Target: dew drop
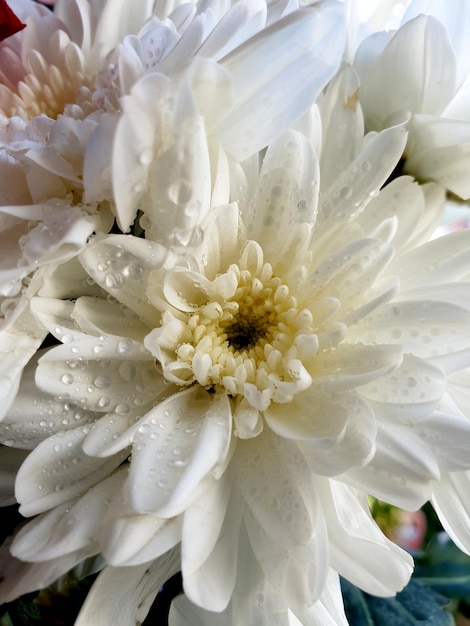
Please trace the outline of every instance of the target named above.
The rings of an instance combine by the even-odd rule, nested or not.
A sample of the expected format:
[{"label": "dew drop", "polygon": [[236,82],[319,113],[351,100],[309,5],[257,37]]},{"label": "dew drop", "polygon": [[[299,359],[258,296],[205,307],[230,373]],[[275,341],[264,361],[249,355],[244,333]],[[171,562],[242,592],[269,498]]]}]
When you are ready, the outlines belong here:
[{"label": "dew drop", "polygon": [[135,378],[136,374],[136,368],[131,362],[127,361],[122,361],[119,366],[118,371],[123,380],[127,382],[131,382]]},{"label": "dew drop", "polygon": [[66,373],[68,374],[64,374],[61,378],[61,380],[64,384],[69,385],[73,383],[74,382],[74,378],[72,374]]},{"label": "dew drop", "polygon": [[153,150],[150,148],[143,150],[139,157],[139,162],[143,165],[147,165],[151,163],[153,156]]}]

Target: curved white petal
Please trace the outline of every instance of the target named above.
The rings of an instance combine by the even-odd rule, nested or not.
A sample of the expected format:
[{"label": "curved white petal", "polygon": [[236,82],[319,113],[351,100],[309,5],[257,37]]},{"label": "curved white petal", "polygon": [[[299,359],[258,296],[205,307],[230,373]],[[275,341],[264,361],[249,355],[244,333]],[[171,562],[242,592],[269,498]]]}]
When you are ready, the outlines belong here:
[{"label": "curved white petal", "polygon": [[161,517],[172,517],[184,511],[196,497],[198,484],[218,465],[223,463],[228,452],[231,433],[231,413],[228,398],[223,395],[213,397],[204,390],[197,387],[191,387],[172,396],[160,404],[148,414],[146,421],[136,432],[133,445],[132,460],[129,476],[129,495],[132,506],[137,512],[150,512]]},{"label": "curved white petal", "polygon": [[383,596],[391,595],[402,589],[407,583],[413,570],[413,561],[410,555],[390,541],[384,536],[372,518],[365,500],[346,486],[338,482],[330,481],[328,486],[324,481],[321,488],[321,499],[327,520],[330,545],[330,565],[343,576],[364,590],[374,595]]},{"label": "curved white petal", "polygon": [[132,626],[144,620],[156,595],[163,584],[180,569],[178,549],[173,549],[150,564],[116,568],[108,565],[101,573],[89,592],[76,621],[74,626],[109,626],[112,622],[125,626]]},{"label": "curved white petal", "polygon": [[432,503],[445,529],[459,548],[466,553],[470,555],[470,514],[468,496],[470,484],[470,472],[456,472],[443,476],[440,481],[435,484],[432,497]]},{"label": "curved white petal", "polygon": [[84,493],[92,486],[98,483],[109,475],[127,456],[126,451],[106,460],[89,457],[82,452],[81,445],[85,435],[83,428],[77,428],[72,430],[55,434],[38,445],[29,455],[18,472],[16,484],[16,496],[20,505],[20,512],[27,517],[56,507]]},{"label": "curved white petal", "polygon": [[[221,61],[222,65],[231,72],[237,105],[216,130],[225,149],[237,159],[242,161],[261,149],[278,136],[310,107],[328,81],[334,74],[340,62],[344,47],[345,39],[343,8],[340,3],[327,2],[316,5],[313,9],[295,11],[253,38]],[[270,63],[274,49],[276,56],[276,64]]]}]

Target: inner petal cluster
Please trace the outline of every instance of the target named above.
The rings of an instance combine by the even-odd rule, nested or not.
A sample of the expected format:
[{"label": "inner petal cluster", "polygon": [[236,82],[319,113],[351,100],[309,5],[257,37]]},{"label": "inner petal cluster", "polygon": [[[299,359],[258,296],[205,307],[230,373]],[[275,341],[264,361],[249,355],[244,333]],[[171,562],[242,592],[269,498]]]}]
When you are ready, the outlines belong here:
[{"label": "inner petal cluster", "polygon": [[161,363],[165,377],[169,380],[181,384],[198,383],[207,389],[226,392],[232,397],[243,396],[254,409],[265,410],[271,402],[286,403],[311,384],[311,378],[304,364],[317,354],[318,340],[315,332],[313,314],[307,309],[300,309],[297,300],[283,281],[275,275],[270,264],[264,262],[262,249],[255,241],[249,241],[240,256],[239,262],[228,267],[227,271],[210,281],[201,274],[191,273],[190,278],[169,272],[167,284],[163,285],[163,294],[173,309],[163,312],[161,327],[154,330],[146,339],[146,345]]}]

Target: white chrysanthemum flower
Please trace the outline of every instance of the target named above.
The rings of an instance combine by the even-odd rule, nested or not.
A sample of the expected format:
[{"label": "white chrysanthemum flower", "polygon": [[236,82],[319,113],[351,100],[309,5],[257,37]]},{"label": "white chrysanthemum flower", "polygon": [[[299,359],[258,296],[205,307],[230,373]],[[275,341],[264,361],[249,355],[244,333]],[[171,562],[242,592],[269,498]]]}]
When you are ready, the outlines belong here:
[{"label": "white chrysanthemum flower", "polygon": [[[115,53],[115,66],[120,70],[123,114],[118,121],[112,144],[112,179],[118,223],[123,231],[128,230],[139,209],[143,214],[141,225],[150,239],[184,247],[200,242],[199,227],[211,206],[230,202],[225,181],[231,170],[240,166],[232,160],[242,161],[256,154],[307,110],[336,71],[341,60],[345,41],[344,6],[335,2],[321,2],[308,9],[293,11],[285,15],[278,5],[266,13],[265,2],[244,2],[215,4],[203,12],[187,5],[164,22],[151,21],[137,37],[127,39]],[[87,180],[89,197],[100,197],[101,186],[94,169]]]},{"label": "white chrysanthemum flower", "polygon": [[[407,139],[400,128],[390,129],[361,142],[358,117],[339,166],[328,136],[344,116],[358,115],[355,76],[347,72],[321,105],[324,134],[320,169],[309,139],[292,130],[268,148],[250,202],[225,206],[210,212],[202,245],[182,257],[153,242],[123,235],[100,237],[80,255],[84,267],[103,292],[69,301],[36,297],[32,306],[37,317],[64,344],[49,351],[40,359],[35,382],[47,395],[40,396],[28,377],[1,430],[4,443],[34,449],[17,476],[17,497],[24,515],[42,514],[23,529],[11,548],[17,557],[39,563],[98,547],[112,565],[141,565],[181,542],[184,585],[189,599],[206,609],[224,611],[241,581],[235,568],[247,536],[262,576],[275,589],[284,591],[285,605],[299,611],[320,596],[329,565],[370,592],[386,596],[402,587],[410,573],[410,558],[384,539],[369,515],[365,498],[347,483],[405,506],[416,507],[428,499],[441,472],[469,466],[465,448],[470,428],[466,418],[439,409],[446,385],[446,366],[468,367],[459,353],[468,343],[469,312],[450,297],[468,270],[467,233],[459,233],[420,247],[422,227],[437,210],[425,211],[425,204],[442,206],[444,198],[436,184],[420,188],[405,176],[378,192],[396,165]],[[91,506],[99,501],[102,508],[84,525]],[[129,468],[118,468],[132,447]],[[42,418],[27,407],[41,403]]]},{"label": "white chrysanthemum flower", "polygon": [[66,111],[75,115],[85,115],[97,107],[92,98],[94,75],[98,72],[107,53],[118,44],[124,36],[135,32],[153,15],[147,2],[132,3],[125,0],[118,2],[99,2],[95,0],[59,0],[55,3],[53,12],[31,0],[11,0],[9,5],[26,25],[24,30],[0,43],[0,113],[6,118],[19,117],[27,121],[41,114],[55,119]]},{"label": "white chrysanthemum flower", "polygon": [[375,33],[363,41],[356,54],[355,65],[361,79],[360,99],[369,130],[381,129],[408,117],[409,138],[404,154],[403,170],[421,180],[437,181],[454,194],[464,199],[470,198],[470,148],[469,101],[468,97],[470,12],[467,2],[446,3],[415,0],[406,11],[400,28],[396,31],[386,31]]}]

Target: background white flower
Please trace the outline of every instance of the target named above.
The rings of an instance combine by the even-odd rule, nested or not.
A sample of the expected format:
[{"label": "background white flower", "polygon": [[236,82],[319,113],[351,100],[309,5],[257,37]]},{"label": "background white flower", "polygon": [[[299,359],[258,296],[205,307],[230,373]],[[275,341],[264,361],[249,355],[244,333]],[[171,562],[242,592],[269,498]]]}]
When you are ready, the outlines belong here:
[{"label": "background white flower", "polygon": [[364,40],[357,51],[354,62],[361,80],[359,96],[369,130],[384,128],[400,121],[407,121],[409,137],[404,154],[403,172],[411,174],[420,181],[437,181],[458,197],[465,199],[470,197],[469,177],[470,153],[468,111],[469,106],[468,89],[469,57],[468,50],[470,15],[468,4],[464,2],[446,3],[416,0],[408,7],[398,31],[385,31],[374,33]]}]

